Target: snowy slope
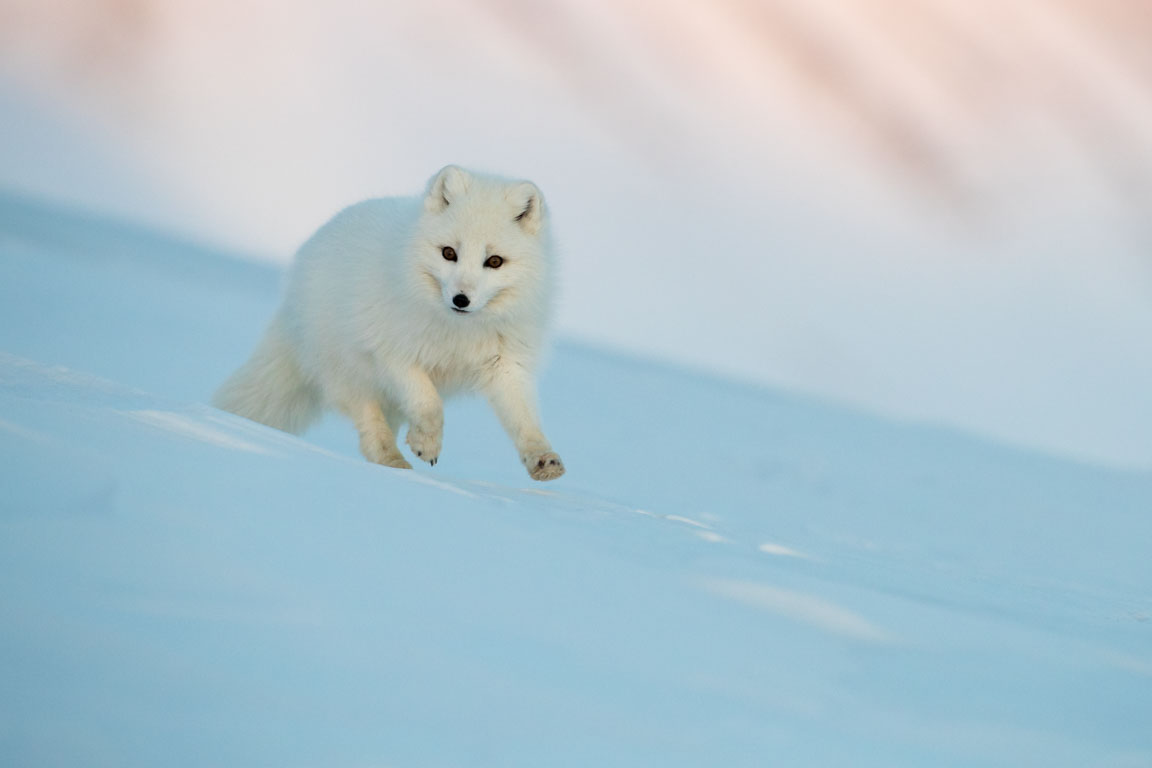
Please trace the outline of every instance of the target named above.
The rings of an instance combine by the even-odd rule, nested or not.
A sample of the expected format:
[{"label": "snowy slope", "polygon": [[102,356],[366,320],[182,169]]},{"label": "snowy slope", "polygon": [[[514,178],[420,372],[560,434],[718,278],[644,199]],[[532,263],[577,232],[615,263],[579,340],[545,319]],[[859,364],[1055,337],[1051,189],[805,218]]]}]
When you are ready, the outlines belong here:
[{"label": "snowy slope", "polygon": [[302,441],[203,406],[214,385],[247,353],[275,301],[279,273],[131,227],[6,196],[0,208],[0,765],[369,766],[1152,765],[1152,477],[1070,463],[912,424],[888,421],[773,390],[744,387],[582,347],[560,345],[542,386],[546,424],[570,471],[553,485],[529,484],[494,420],[477,402],[455,403],[448,412],[444,455],[435,470],[390,471],[359,460],[351,427],[331,420]]}]

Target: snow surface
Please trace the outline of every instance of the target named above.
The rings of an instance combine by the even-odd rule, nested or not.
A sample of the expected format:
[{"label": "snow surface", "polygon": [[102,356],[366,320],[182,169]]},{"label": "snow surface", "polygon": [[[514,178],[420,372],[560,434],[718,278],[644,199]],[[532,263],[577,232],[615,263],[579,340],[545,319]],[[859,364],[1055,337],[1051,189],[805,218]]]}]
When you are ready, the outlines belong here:
[{"label": "snow surface", "polygon": [[204,406],[213,387],[248,353],[276,301],[279,272],[147,231],[6,195],[0,206],[0,764],[18,766],[824,766],[1152,766],[1152,476],[1102,469],[1003,447],[942,429],[881,419],[781,391],[744,386],[567,343],[559,346],[541,387],[546,426],[570,473],[554,484],[530,484],[493,417],[476,401],[449,406],[443,459],[434,470],[397,471],[360,460],[352,427],[332,419],[301,440]]}]

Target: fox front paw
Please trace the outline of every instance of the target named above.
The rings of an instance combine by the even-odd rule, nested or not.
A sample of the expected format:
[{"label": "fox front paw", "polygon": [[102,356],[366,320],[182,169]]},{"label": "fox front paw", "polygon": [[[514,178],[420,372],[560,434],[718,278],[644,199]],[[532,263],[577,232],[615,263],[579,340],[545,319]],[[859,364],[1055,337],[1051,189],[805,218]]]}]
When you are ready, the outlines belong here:
[{"label": "fox front paw", "polygon": [[539,481],[546,481],[555,479],[565,474],[565,469],[560,458],[555,452],[547,451],[548,452],[528,454],[522,459],[531,477]]},{"label": "fox front paw", "polygon": [[433,466],[437,463],[442,441],[442,426],[430,427],[418,424],[414,424],[408,428],[406,441],[416,457],[428,463]]}]

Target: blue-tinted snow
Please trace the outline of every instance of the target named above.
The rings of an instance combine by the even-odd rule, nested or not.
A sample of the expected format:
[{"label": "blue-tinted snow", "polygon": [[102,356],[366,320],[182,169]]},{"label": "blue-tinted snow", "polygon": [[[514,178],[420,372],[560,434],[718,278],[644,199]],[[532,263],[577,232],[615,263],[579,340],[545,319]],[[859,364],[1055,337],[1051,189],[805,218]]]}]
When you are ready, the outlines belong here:
[{"label": "blue-tinted snow", "polygon": [[476,401],[449,407],[443,460],[434,470],[392,471],[359,460],[353,429],[333,418],[302,441],[203,406],[217,382],[246,355],[276,301],[279,273],[136,229],[4,196],[0,214],[0,764],[50,766],[369,766],[1152,765],[1152,478],[1054,460],[920,425],[894,423],[778,391],[745,387],[580,347],[559,346],[542,384],[546,426],[570,471],[560,482],[531,485],[492,416]]}]

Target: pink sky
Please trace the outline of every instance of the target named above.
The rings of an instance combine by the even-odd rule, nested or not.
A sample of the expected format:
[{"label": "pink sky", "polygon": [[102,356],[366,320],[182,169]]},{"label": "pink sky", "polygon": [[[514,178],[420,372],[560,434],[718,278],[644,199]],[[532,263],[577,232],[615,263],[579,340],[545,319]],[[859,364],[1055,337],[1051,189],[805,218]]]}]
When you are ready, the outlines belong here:
[{"label": "pink sky", "polygon": [[337,207],[369,195],[414,193],[434,169],[452,161],[535,179],[551,200],[564,257],[562,333],[723,373],[822,394],[900,416],[945,422],[1005,439],[1099,460],[1152,466],[1152,369],[1145,340],[1152,336],[1147,209],[1152,182],[1152,65],[1145,43],[1152,20],[1124,2],[900,0],[531,2],[305,3],[95,0],[85,4],[0,0],[0,77],[10,105],[0,183],[147,221],[279,262]]}]

